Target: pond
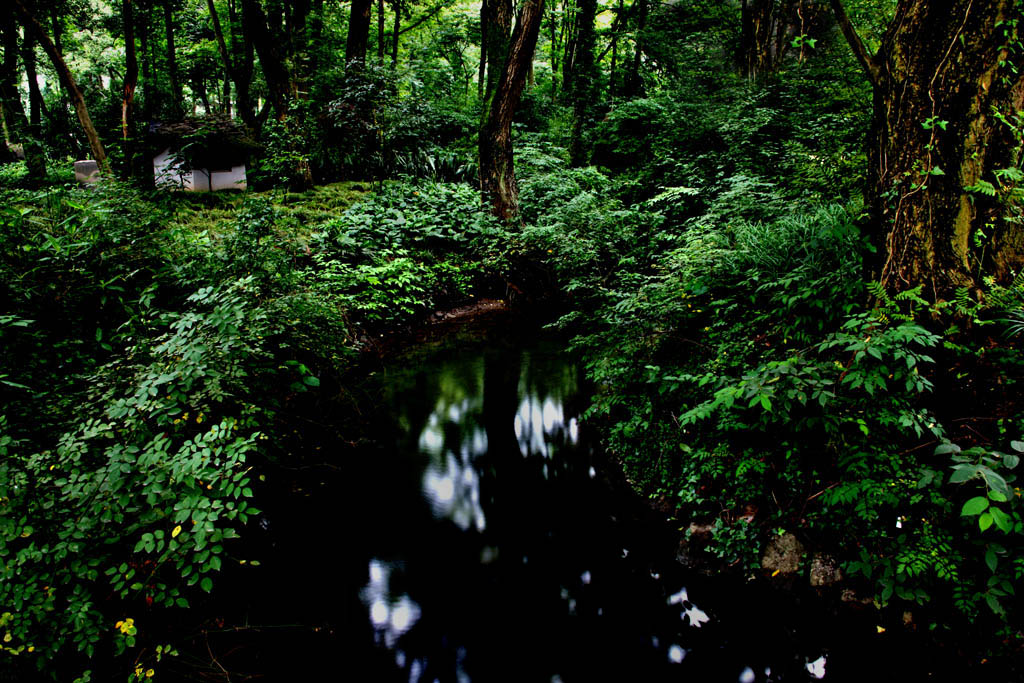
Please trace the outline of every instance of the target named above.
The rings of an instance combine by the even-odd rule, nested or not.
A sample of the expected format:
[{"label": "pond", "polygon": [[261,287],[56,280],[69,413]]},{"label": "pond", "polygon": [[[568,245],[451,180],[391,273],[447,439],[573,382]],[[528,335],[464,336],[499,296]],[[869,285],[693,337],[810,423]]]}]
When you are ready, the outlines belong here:
[{"label": "pond", "polygon": [[218,589],[215,626],[204,628],[202,652],[209,652],[209,672],[276,680],[489,681],[699,680],[704,681],[853,680],[914,666],[899,640],[878,639],[871,618],[836,620],[835,613],[802,594],[768,590],[736,578],[709,578],[683,568],[676,557],[680,526],[657,517],[623,485],[615,467],[604,462],[579,418],[588,398],[578,369],[561,350],[562,344],[513,321],[474,341],[435,345],[388,363],[376,372],[362,407],[362,423],[372,425],[372,439],[358,439],[312,428],[302,441],[308,449],[297,463],[284,463],[268,485],[284,488],[265,505],[250,553],[262,559],[261,567],[224,576]]}]

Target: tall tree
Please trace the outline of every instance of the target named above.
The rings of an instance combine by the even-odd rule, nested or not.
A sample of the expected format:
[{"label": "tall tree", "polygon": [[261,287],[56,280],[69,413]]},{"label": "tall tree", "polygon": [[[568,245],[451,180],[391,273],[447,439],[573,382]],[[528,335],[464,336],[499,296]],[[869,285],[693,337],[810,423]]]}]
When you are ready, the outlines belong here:
[{"label": "tall tree", "polygon": [[92,154],[100,169],[105,173],[110,173],[110,165],[103,145],[89,114],[84,97],[62,55],[43,27],[26,6],[22,0],[13,0],[15,8],[20,16],[27,31],[31,31],[50,59],[59,78],[70,98],[88,141]]},{"label": "tall tree", "polygon": [[741,7],[741,27],[740,58],[743,74],[752,79],[765,72],[773,71],[785,50],[787,43],[775,38],[782,35],[778,25],[783,22],[781,15],[784,9],[778,5],[785,5],[788,0],[743,0]]},{"label": "tall tree", "polygon": [[543,0],[524,0],[522,4],[513,34],[503,73],[488,104],[487,114],[480,131],[479,139],[480,175],[482,195],[485,204],[489,205],[493,214],[508,221],[518,214],[518,187],[514,171],[512,138],[511,134],[512,120],[519,103],[536,47],[543,13]]},{"label": "tall tree", "polygon": [[637,15],[634,52],[630,67],[624,83],[624,94],[631,97],[639,95],[643,90],[643,81],[641,75],[641,66],[644,47],[644,37],[649,11],[650,0],[635,0],[634,9]]},{"label": "tall tree", "polygon": [[597,0],[578,0],[576,62],[572,94],[574,118],[569,150],[571,166],[583,166],[587,161],[582,132],[592,123],[592,112],[598,96],[597,81],[598,77],[595,59]]},{"label": "tall tree", "polygon": [[258,0],[242,0],[244,28],[251,40],[262,69],[269,93],[269,98],[278,118],[283,119],[287,116],[288,104],[291,92],[290,77],[275,40],[268,27],[267,18]]},{"label": "tall tree", "polygon": [[184,99],[177,62],[174,29],[173,0],[164,0],[163,4],[168,76],[171,88],[171,101],[170,105],[172,114],[175,118],[179,118],[183,113],[183,107]]},{"label": "tall tree", "polygon": [[[41,148],[32,132],[32,127],[26,115],[17,84],[19,74],[18,67],[18,28],[13,16],[9,12],[0,22],[4,52],[3,60],[0,64],[0,107],[2,107],[2,116],[9,138],[8,142],[20,144],[24,153],[30,176],[37,179],[45,176],[45,158]],[[4,153],[8,151],[5,144]]]},{"label": "tall tree", "polygon": [[139,75],[135,38],[135,23],[132,0],[122,0],[122,20],[125,45],[125,73],[122,88],[122,138],[125,143],[126,166],[129,174],[133,166],[133,147],[132,140],[134,136],[135,108],[134,101]]},{"label": "tall tree", "polygon": [[506,63],[510,53],[510,37],[514,13],[512,0],[487,0],[485,4],[487,13],[486,18],[486,24],[487,30],[485,44],[487,68],[487,75],[485,93],[485,100],[491,97],[504,73]]},{"label": "tall tree", "polygon": [[372,0],[352,0],[350,14],[345,56],[346,64],[365,64],[370,25]]},{"label": "tall tree", "polygon": [[[1001,203],[969,188],[998,187],[996,171],[1018,164],[1023,131],[1001,121],[1001,116],[1012,116],[1024,107],[1024,45],[1017,27],[1023,16],[1016,0],[949,0],[943,4],[921,0],[901,0],[875,54],[871,54],[855,30],[840,0],[830,0],[839,25],[873,88],[873,118],[868,142],[869,194],[876,240],[884,257],[877,271],[883,285],[893,291],[923,284],[933,300],[952,298],[959,286],[979,291],[983,268],[1004,281],[1024,265],[1024,229],[1016,222],[1001,220]],[[972,246],[975,242],[986,245],[983,250]]]},{"label": "tall tree", "polygon": [[255,122],[250,101],[249,86],[251,78],[251,66],[248,73],[237,64],[228,47],[217,10],[213,0],[207,0],[207,5],[218,47],[227,75],[236,84],[237,111],[239,116],[247,126],[253,127]]}]

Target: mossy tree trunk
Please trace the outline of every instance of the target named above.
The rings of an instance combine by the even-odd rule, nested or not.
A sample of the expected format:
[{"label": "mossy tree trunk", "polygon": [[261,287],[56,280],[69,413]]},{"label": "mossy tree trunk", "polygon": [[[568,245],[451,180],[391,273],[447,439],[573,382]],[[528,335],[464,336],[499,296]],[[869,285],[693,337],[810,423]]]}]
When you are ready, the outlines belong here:
[{"label": "mossy tree trunk", "polygon": [[1020,138],[999,116],[1012,116],[1024,106],[1024,60],[1015,22],[1022,17],[1015,0],[952,0],[941,4],[924,0],[900,0],[877,52],[871,56],[856,33],[839,0],[830,0],[841,28],[873,86],[873,116],[868,145],[869,176],[868,193],[879,256],[874,275],[891,292],[922,285],[931,300],[949,300],[961,286],[980,293],[981,278],[988,273],[1003,282],[1024,264],[1024,232],[1019,224],[1004,220],[1005,205],[982,192],[969,190],[987,182],[999,187],[996,173],[1019,162]]}]

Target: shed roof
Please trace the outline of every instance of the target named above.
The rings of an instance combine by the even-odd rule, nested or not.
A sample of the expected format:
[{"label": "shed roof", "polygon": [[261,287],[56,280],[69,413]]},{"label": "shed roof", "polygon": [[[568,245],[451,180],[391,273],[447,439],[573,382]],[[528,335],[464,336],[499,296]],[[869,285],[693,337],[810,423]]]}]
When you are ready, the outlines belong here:
[{"label": "shed roof", "polygon": [[205,116],[188,118],[177,122],[158,122],[150,125],[147,138],[152,152],[158,152],[168,147],[177,152],[193,167],[204,168],[212,165],[223,165],[223,162],[243,160],[260,148],[259,144],[253,139],[246,128],[237,121],[225,116]]}]

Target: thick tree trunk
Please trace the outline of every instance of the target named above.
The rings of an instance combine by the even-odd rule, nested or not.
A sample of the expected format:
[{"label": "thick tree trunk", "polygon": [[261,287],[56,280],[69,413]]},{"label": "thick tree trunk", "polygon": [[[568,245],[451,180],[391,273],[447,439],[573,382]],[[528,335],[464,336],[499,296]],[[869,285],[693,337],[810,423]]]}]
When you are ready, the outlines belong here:
[{"label": "thick tree trunk", "polygon": [[372,0],[352,0],[345,55],[346,64],[365,64],[371,16],[371,10]]},{"label": "thick tree trunk", "polygon": [[950,0],[940,5],[923,0],[900,0],[877,54],[869,56],[838,0],[831,1],[841,28],[874,87],[874,112],[868,146],[869,198],[882,259],[876,276],[889,291],[897,291],[924,284],[926,295],[933,300],[950,299],[961,286],[979,292],[983,273],[1005,282],[1024,265],[1024,231],[1019,224],[1001,219],[1006,209],[997,199],[969,189],[986,182],[999,187],[994,171],[1018,165],[1022,138],[998,118],[1013,115],[1024,107],[1024,76],[1019,73],[1016,24],[1022,17],[1013,0]]},{"label": "thick tree trunk", "polygon": [[512,23],[513,19],[513,0],[487,0],[486,6],[487,12],[487,26],[486,47],[487,75],[485,93],[485,101],[491,97],[503,76],[510,52]]},{"label": "thick tree trunk", "polygon": [[479,139],[481,191],[484,203],[489,205],[493,214],[506,220],[512,220],[518,213],[518,187],[514,172],[512,139],[511,134],[512,120],[519,103],[537,42],[543,11],[543,0],[524,0],[512,38],[510,50],[505,61],[504,72],[489,102],[488,114],[481,128]]},{"label": "thick tree trunk", "polygon": [[90,117],[83,95],[62,56],[43,27],[28,10],[21,0],[13,0],[15,8],[20,16],[26,29],[32,32],[50,59],[66,91],[70,96],[72,103],[89,143],[94,159],[102,172],[110,174],[110,166],[105,150]]},{"label": "thick tree trunk", "polygon": [[773,50],[777,33],[776,0],[744,0],[741,15],[741,34],[740,57],[743,73],[747,78],[756,79],[760,73],[774,71],[775,60]]},{"label": "thick tree trunk", "polygon": [[587,156],[583,138],[583,131],[591,125],[593,108],[597,98],[597,73],[595,61],[597,0],[578,0],[578,22],[575,73],[572,94],[574,118],[569,150],[570,154],[570,164],[575,167],[586,165]]}]

